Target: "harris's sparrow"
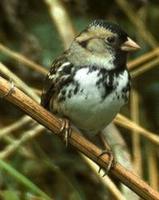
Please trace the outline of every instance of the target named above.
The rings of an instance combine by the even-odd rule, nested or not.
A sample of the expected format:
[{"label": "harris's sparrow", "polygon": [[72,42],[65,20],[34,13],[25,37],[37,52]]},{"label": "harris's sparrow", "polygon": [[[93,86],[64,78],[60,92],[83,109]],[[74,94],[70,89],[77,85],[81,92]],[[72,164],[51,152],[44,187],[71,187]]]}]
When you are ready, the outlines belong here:
[{"label": "harris's sparrow", "polygon": [[83,31],[74,39],[68,50],[67,50],[53,62],[52,66],[45,80],[41,103],[44,107],[60,117],[69,119],[71,123],[79,129],[85,134],[91,136],[95,135],[104,129],[113,119],[120,110],[121,107],[127,102],[130,88],[130,77],[126,67],[127,57],[128,52],[139,49],[139,46],[132,40],[128,36],[118,25],[113,23],[102,20],[95,20]]}]

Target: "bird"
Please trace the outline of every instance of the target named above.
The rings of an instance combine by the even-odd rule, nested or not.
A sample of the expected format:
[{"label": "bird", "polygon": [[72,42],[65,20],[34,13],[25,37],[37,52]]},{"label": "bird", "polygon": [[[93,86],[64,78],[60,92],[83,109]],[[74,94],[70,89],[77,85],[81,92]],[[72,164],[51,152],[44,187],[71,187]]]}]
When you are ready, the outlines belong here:
[{"label": "bird", "polygon": [[[79,130],[83,133],[83,135],[89,138],[93,138],[103,130],[115,117],[123,105],[127,103],[131,86],[131,80],[130,75],[127,69],[127,59],[128,53],[140,49],[140,46],[130,38],[126,32],[116,23],[100,19],[92,21],[81,33],[76,36],[70,45],[70,47],[54,60],[49,72],[45,78],[41,100],[41,105],[51,112],[64,120],[62,131],[69,127],[68,121]],[[66,131],[65,140],[68,140],[68,131]]]}]

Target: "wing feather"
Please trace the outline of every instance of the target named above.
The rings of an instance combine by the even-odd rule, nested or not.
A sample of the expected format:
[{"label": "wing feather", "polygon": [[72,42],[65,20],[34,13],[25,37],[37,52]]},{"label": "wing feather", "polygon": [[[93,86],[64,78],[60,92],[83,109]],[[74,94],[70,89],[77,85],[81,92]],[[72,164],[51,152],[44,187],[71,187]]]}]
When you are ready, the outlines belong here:
[{"label": "wing feather", "polygon": [[59,85],[62,84],[62,83],[64,79],[61,77],[69,73],[71,73],[70,70],[72,66],[72,65],[68,60],[68,59],[65,52],[64,54],[61,55],[61,56],[54,60],[54,61],[51,67],[49,72],[46,77],[44,81],[44,85],[42,94],[41,99],[41,105],[47,109],[49,110],[49,104],[52,97],[56,97],[54,96],[58,93]]}]

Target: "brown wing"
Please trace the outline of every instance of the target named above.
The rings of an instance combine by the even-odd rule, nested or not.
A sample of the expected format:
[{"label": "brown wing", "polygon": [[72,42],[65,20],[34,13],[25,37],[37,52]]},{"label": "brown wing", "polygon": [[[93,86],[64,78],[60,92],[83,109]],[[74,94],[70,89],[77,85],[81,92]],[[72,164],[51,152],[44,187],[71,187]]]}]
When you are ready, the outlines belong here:
[{"label": "brown wing", "polygon": [[[49,104],[51,99],[57,91],[58,89],[58,85],[61,83],[60,78],[62,78],[62,74],[65,73],[70,66],[71,69],[72,65],[68,60],[66,54],[67,53],[65,53],[61,55],[61,56],[54,60],[54,61],[50,69],[50,70],[45,79],[44,82],[43,90],[41,98],[41,105],[47,109],[49,110]],[[59,69],[62,68],[61,70]],[[66,68],[67,66],[67,70]]]}]

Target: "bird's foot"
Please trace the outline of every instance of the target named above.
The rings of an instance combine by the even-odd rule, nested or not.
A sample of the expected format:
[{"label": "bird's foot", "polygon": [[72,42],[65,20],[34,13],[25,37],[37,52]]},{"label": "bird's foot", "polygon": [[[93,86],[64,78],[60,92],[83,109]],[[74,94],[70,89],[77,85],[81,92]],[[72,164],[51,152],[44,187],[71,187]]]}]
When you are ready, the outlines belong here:
[{"label": "bird's foot", "polygon": [[[104,155],[105,154],[109,155],[110,159],[109,160],[108,167],[107,165],[106,169],[104,169],[104,171],[103,177],[108,174],[108,173],[111,169],[112,168],[114,167],[116,163],[113,152],[109,149],[105,149],[107,150],[103,150],[102,152],[98,157],[98,159]],[[100,173],[101,169],[103,169],[103,168],[99,167],[98,173]]]},{"label": "bird's foot", "polygon": [[64,118],[63,120],[62,118],[62,125],[60,131],[61,134],[62,132],[62,136],[64,140],[66,147],[68,146],[68,140],[71,134],[72,130],[70,125],[70,121],[68,119]]}]

